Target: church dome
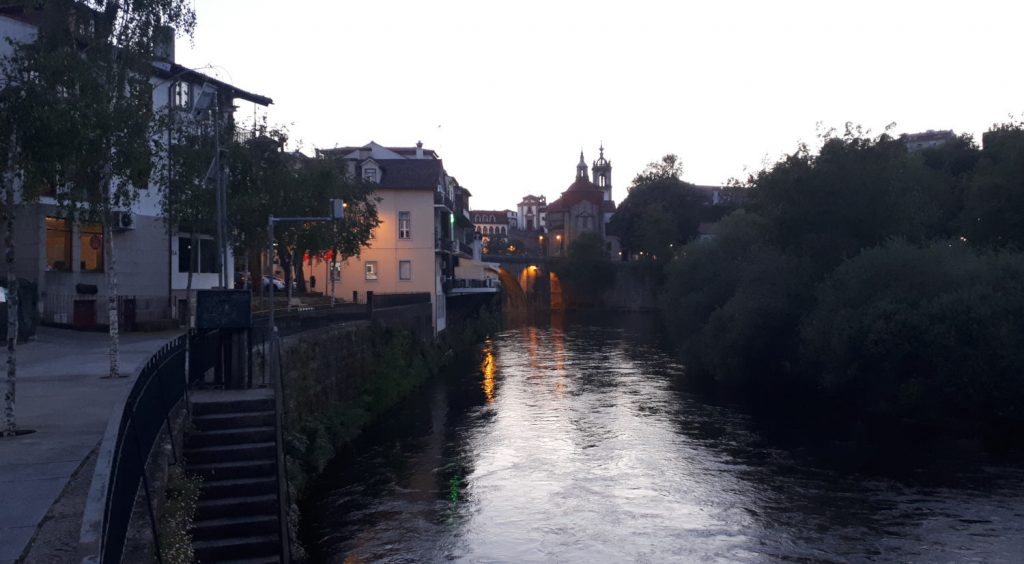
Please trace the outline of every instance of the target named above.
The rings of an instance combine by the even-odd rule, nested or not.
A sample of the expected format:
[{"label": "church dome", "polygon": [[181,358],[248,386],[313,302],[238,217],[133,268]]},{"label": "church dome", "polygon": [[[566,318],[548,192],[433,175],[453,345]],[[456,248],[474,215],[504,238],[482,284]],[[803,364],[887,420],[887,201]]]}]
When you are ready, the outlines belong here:
[{"label": "church dome", "polygon": [[600,188],[590,180],[584,177],[585,178],[577,178],[577,180],[568,187],[567,191],[572,191],[572,192],[589,190],[593,190],[600,191]]}]

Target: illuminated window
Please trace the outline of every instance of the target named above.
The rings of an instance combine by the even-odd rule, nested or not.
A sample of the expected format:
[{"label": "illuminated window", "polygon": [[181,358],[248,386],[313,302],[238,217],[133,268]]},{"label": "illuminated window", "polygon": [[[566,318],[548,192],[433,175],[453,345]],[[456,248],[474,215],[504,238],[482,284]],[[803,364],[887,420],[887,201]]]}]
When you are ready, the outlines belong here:
[{"label": "illuminated window", "polygon": [[104,268],[103,233],[101,224],[83,224],[80,228],[80,270],[83,272],[103,272]]},{"label": "illuminated window", "polygon": [[364,264],[365,274],[365,280],[377,280],[378,276],[377,261],[369,261]]},{"label": "illuminated window", "polygon": [[411,280],[411,261],[403,260],[399,262],[399,280]]},{"label": "illuminated window", "polygon": [[51,217],[46,217],[46,243],[47,265],[48,270],[71,272],[71,244],[72,236],[70,223],[66,219]]},{"label": "illuminated window", "polygon": [[400,211],[398,214],[398,239],[411,239],[411,214],[407,211]]}]

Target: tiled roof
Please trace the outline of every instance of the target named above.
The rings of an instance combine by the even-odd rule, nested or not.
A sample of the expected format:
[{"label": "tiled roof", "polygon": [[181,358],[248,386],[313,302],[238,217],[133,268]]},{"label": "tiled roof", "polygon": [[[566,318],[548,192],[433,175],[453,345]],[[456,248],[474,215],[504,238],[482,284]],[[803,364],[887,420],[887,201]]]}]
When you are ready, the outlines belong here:
[{"label": "tiled roof", "polygon": [[442,161],[431,159],[391,159],[387,160],[375,160],[381,170],[379,184],[381,188],[390,189],[426,189],[433,190],[437,188],[443,173]]}]

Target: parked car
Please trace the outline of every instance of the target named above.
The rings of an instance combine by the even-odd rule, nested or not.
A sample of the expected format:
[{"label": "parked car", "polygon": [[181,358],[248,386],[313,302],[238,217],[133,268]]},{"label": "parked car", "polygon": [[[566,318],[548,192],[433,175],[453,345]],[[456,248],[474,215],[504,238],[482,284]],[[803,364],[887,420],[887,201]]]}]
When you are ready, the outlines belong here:
[{"label": "parked car", "polygon": [[263,275],[262,286],[265,290],[269,289],[272,283],[275,291],[284,291],[286,287],[285,282],[279,278],[275,277],[272,277],[268,275]]}]

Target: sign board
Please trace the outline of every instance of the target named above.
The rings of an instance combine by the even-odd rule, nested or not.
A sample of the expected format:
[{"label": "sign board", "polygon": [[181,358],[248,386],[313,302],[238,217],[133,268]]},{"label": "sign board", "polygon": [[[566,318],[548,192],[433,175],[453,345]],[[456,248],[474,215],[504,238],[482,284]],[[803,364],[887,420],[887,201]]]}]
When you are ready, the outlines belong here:
[{"label": "sign board", "polygon": [[222,289],[213,289],[197,291],[196,325],[200,329],[248,329],[252,327],[252,321],[251,302],[252,294],[250,290]]}]

